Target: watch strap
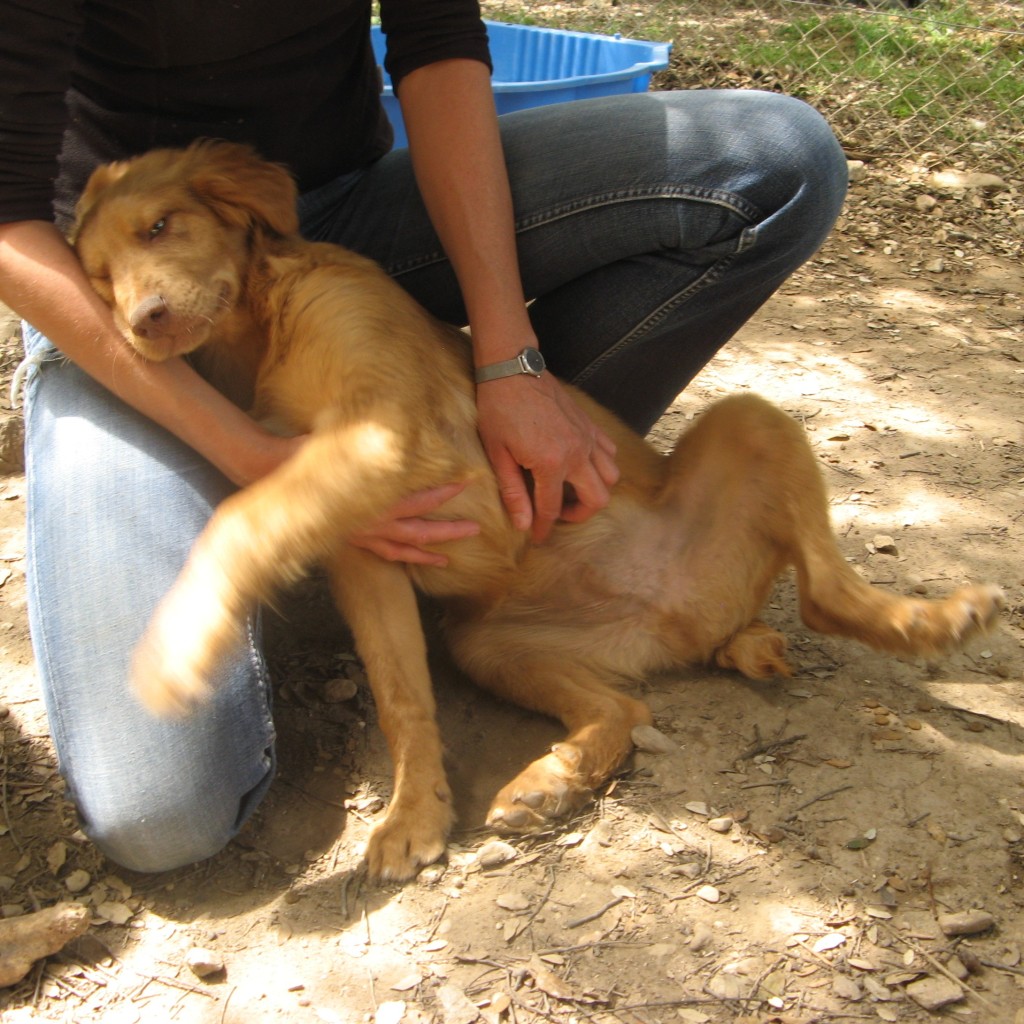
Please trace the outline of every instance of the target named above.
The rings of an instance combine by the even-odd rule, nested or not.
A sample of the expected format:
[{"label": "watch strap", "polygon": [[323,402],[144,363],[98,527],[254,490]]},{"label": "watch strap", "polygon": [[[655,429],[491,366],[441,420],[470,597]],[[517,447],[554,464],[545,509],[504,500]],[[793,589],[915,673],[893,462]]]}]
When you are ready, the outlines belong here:
[{"label": "watch strap", "polygon": [[538,350],[531,348],[526,348],[512,359],[476,368],[475,373],[475,383],[481,383],[510,376],[521,375],[540,376],[545,368],[543,357]]}]

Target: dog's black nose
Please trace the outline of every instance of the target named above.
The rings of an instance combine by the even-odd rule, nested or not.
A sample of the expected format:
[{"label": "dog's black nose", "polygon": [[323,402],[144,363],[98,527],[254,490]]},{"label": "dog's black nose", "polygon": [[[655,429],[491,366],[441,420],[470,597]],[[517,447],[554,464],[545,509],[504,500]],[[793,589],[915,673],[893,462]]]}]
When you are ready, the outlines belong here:
[{"label": "dog's black nose", "polygon": [[143,338],[152,338],[159,335],[162,331],[168,318],[168,309],[162,297],[158,296],[151,296],[140,302],[130,315],[129,322],[133,333]]}]

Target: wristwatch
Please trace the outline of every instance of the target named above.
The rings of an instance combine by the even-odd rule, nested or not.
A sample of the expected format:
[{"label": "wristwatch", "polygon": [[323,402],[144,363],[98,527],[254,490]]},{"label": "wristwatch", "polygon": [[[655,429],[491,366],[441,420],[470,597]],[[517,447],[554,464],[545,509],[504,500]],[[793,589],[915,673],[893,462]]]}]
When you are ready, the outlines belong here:
[{"label": "wristwatch", "polygon": [[546,365],[544,358],[540,351],[532,347],[525,347],[515,358],[475,369],[475,382],[479,383],[511,376],[522,374],[538,377],[544,372]]}]

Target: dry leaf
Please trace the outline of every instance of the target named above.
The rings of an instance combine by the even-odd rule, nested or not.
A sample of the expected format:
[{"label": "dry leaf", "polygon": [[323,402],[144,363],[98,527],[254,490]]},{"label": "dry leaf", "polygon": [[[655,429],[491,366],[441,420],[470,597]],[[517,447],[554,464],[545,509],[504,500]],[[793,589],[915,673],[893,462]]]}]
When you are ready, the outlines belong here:
[{"label": "dry leaf", "polygon": [[408,991],[417,987],[422,982],[423,978],[419,973],[413,973],[406,976],[391,986],[391,990],[402,992]]},{"label": "dry leaf", "polygon": [[56,841],[49,849],[46,856],[47,865],[51,873],[56,875],[66,862],[67,854],[67,847],[65,843],[61,841]]},{"label": "dry leaf", "polygon": [[833,932],[819,937],[814,943],[812,947],[814,952],[819,953],[836,948],[844,944],[847,940],[847,936],[841,933]]},{"label": "dry leaf", "polygon": [[103,920],[116,925],[121,925],[125,924],[130,920],[134,913],[130,907],[123,903],[116,901],[106,901],[96,906],[96,914]]}]

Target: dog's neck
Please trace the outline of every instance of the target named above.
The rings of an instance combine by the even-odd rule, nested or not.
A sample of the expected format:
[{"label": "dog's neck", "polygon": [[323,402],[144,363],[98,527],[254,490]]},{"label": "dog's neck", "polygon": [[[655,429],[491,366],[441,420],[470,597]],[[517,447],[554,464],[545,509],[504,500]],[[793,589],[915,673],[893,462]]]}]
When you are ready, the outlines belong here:
[{"label": "dog's neck", "polygon": [[268,347],[267,330],[253,315],[247,304],[243,303],[221,322],[215,335],[189,357],[200,373],[233,402],[248,411],[253,405],[257,376]]}]

